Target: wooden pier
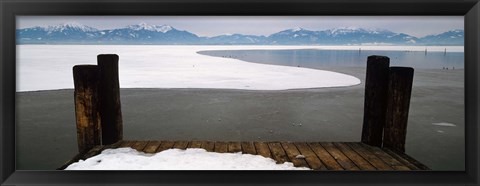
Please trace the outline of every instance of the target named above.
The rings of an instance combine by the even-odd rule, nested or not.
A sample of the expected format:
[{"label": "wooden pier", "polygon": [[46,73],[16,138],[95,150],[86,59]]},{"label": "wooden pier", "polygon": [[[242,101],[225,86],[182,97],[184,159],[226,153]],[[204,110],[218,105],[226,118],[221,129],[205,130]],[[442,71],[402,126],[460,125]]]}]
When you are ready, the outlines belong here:
[{"label": "wooden pier", "polygon": [[[123,140],[110,145],[99,145],[84,153],[78,155],[58,169],[62,170],[72,163],[92,157],[100,153],[106,149],[129,147],[145,153],[155,153],[174,148],[180,149],[195,148],[202,148],[209,152],[228,153],[242,152],[244,154],[260,155],[265,157],[274,159],[278,163],[291,162],[297,167],[307,167],[314,170],[333,170],[338,171],[343,170],[347,170],[351,171],[356,170],[379,170],[388,171],[429,170],[427,167],[404,153],[396,152],[389,149],[370,146],[360,142],[259,142],[247,142],[193,141],[123,141]],[[298,155],[303,155],[303,158],[297,158]]]},{"label": "wooden pier", "polygon": [[430,170],[426,166],[405,154],[405,141],[409,107],[413,78],[413,68],[405,67],[389,67],[389,58],[382,56],[369,56],[367,62],[367,76],[365,84],[365,99],[364,116],[361,142],[262,142],[258,141],[250,142],[198,141],[160,141],[156,140],[142,141],[123,140],[123,132],[118,75],[118,55],[98,55],[98,65],[77,65],[73,69],[75,88],[75,106],[77,126],[77,137],[79,154],[57,169],[62,170],[72,163],[95,156],[106,149],[129,147],[147,153],[155,153],[174,148],[180,149],[195,148],[202,148],[210,152],[226,153],[241,152],[247,154],[259,155],[273,159],[278,163],[291,162],[297,167],[306,167],[316,170],[368,170],[397,171],[420,170]]}]

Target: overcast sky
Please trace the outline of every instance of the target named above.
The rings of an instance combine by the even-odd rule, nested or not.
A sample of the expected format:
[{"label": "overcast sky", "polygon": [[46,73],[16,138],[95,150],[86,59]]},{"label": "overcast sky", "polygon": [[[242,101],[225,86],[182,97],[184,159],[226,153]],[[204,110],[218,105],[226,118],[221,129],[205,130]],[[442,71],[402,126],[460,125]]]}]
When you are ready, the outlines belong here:
[{"label": "overcast sky", "polygon": [[128,25],[137,24],[144,22],[148,24],[154,24],[158,25],[165,24],[180,30],[186,30],[200,36],[212,36],[224,34],[231,34],[235,33],[257,35],[269,35],[279,31],[297,27],[301,27],[310,30],[323,30],[338,27],[354,27],[386,29],[419,37],[431,34],[436,34],[455,29],[464,29],[464,16],[17,16],[17,28],[24,28],[36,26],[44,26],[55,25],[70,22],[75,22],[99,29],[107,29],[124,27]]}]

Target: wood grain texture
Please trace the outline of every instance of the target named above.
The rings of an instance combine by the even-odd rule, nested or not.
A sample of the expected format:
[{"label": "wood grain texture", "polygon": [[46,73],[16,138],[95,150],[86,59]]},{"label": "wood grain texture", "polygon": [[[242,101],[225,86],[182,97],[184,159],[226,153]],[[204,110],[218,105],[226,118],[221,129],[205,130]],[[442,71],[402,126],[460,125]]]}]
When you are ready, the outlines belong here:
[{"label": "wood grain texture", "polygon": [[272,155],[269,148],[267,143],[265,142],[254,142],[254,145],[256,149],[257,154],[267,158],[271,158],[272,156]]},{"label": "wood grain texture", "polygon": [[402,152],[400,152],[386,148],[382,148],[384,151],[393,157],[402,162],[405,162],[405,165],[412,166],[416,168],[416,170],[430,170],[428,167],[423,164],[419,162],[413,158],[407,155]]},{"label": "wood grain texture", "polygon": [[232,153],[237,152],[241,152],[242,150],[241,143],[239,142],[228,142],[228,152]]},{"label": "wood grain texture", "polygon": [[256,152],[255,147],[253,142],[241,142],[242,147],[242,151],[245,153],[249,154],[256,155]]},{"label": "wood grain texture", "polygon": [[268,142],[268,147],[269,147],[272,154],[273,159],[275,159],[277,163],[282,163],[290,161],[282,146],[279,142],[270,142],[269,144]]},{"label": "wood grain texture", "polygon": [[381,148],[377,147],[370,146],[362,143],[353,143],[353,142],[350,144],[358,144],[369,150],[374,154],[381,159],[395,170],[412,170],[400,162],[382,150]]},{"label": "wood grain texture", "polygon": [[344,143],[347,145],[362,157],[366,160],[378,170],[394,170],[392,167],[387,164],[381,159],[375,155],[375,154],[361,146],[357,143]]},{"label": "wood grain texture", "polygon": [[132,148],[137,150],[138,151],[142,151],[142,153],[144,149],[148,143],[148,141],[138,141],[134,144],[133,144]]},{"label": "wood grain texture", "polygon": [[100,135],[101,131],[101,124],[99,108],[99,70],[98,66],[94,65],[77,65],[73,67],[74,93],[74,100],[77,135],[77,144],[79,152],[83,153],[97,145],[101,145],[101,139]]},{"label": "wood grain texture", "polygon": [[228,152],[228,144],[229,143],[225,142],[218,141],[216,142],[215,143],[214,151],[220,153],[224,153]]},{"label": "wood grain texture", "polygon": [[136,141],[121,141],[121,143],[119,147],[132,147],[133,145]]},{"label": "wood grain texture", "polygon": [[407,127],[409,110],[410,102],[413,80],[414,69],[409,67],[391,67],[390,71],[387,102],[386,117],[386,121],[384,130],[383,147],[392,149],[401,152],[405,152],[405,147]]},{"label": "wood grain texture", "polygon": [[339,164],[346,170],[360,170],[360,168],[351,160],[340,150],[332,143],[328,142],[321,142],[320,144],[338,163]]},{"label": "wood grain texture", "polygon": [[144,149],[144,152],[147,153],[153,153],[157,152],[157,150],[161,143],[160,141],[149,141]]},{"label": "wood grain texture", "polygon": [[209,152],[214,152],[215,147],[215,143],[211,141],[206,141],[202,142],[201,148],[202,148],[208,151]]},{"label": "wood grain texture", "polygon": [[334,170],[338,171],[343,170],[430,170],[425,166],[408,155],[387,149],[372,146],[359,142],[258,142],[225,142],[219,141],[215,142],[209,141],[129,141],[122,140],[110,145],[100,145],[94,147],[85,153],[80,153],[72,158],[59,168],[61,170],[65,168],[69,165],[81,159],[85,159],[97,155],[106,149],[110,149],[126,147],[133,148],[146,153],[153,153],[162,151],[173,148],[202,148],[210,152],[218,152],[222,153],[233,152],[241,152],[245,154],[254,154],[273,159],[278,163],[291,162],[297,167],[307,167],[316,170]]},{"label": "wood grain texture", "polygon": [[[344,170],[343,166],[341,166],[333,156],[322,146],[318,143],[314,143],[312,142],[307,144],[310,146],[313,151],[321,160],[324,163],[328,170]],[[351,166],[346,166],[349,167]]]},{"label": "wood grain texture", "polygon": [[192,141],[188,144],[187,148],[201,148],[202,146],[202,142],[200,141]]},{"label": "wood grain texture", "polygon": [[374,146],[381,147],[382,143],[383,128],[385,124],[385,119],[387,103],[387,98],[389,71],[389,67],[390,61],[388,57],[384,56],[368,56],[367,62],[367,66],[365,84],[364,111],[363,124],[362,131],[361,142]]},{"label": "wood grain texture", "polygon": [[302,154],[301,154],[293,142],[283,142],[279,143],[281,144],[288,157],[293,164],[297,167],[309,167],[305,159],[306,158],[298,158],[297,156],[301,155],[302,156],[306,156]]},{"label": "wood grain texture", "polygon": [[173,147],[175,143],[174,141],[161,141],[161,143],[157,150],[157,152],[159,152],[169,149],[173,148]]},{"label": "wood grain texture", "polygon": [[176,141],[174,144],[173,148],[182,149],[186,149],[188,145],[188,141]]},{"label": "wood grain texture", "polygon": [[322,162],[311,148],[306,143],[302,142],[296,142],[295,145],[299,151],[299,153],[305,156],[305,160],[309,166],[311,168],[315,170],[327,170],[327,168]]},{"label": "wood grain texture", "polygon": [[366,160],[357,153],[347,145],[345,143],[341,143],[335,142],[333,144],[340,150],[362,170],[375,170],[377,169]]}]

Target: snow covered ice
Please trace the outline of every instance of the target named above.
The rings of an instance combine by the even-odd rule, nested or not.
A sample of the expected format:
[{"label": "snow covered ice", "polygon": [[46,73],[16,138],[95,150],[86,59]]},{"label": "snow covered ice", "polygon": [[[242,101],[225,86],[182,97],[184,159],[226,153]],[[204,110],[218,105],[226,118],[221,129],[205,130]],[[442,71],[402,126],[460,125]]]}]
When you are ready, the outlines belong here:
[{"label": "snow covered ice", "polygon": [[282,164],[276,164],[274,160],[259,155],[255,155],[238,153],[224,153],[208,152],[204,149],[194,148],[190,148],[185,150],[177,149],[170,149],[154,154],[147,154],[128,147],[127,148],[109,149],[104,150],[101,154],[69,165],[65,170],[310,170],[309,168],[303,167],[294,167],[292,162],[286,162]]},{"label": "snow covered ice", "polygon": [[113,45],[17,45],[17,91],[51,90],[73,88],[72,66],[82,64],[96,64],[96,58],[98,54],[118,54],[120,58],[119,67],[120,88],[204,88],[227,89],[272,90],[349,86],[360,84],[360,79],[349,75],[328,71],[294,67],[260,64],[241,61],[236,59],[215,57],[198,54],[197,51],[208,50],[245,49],[260,49],[265,48],[276,49],[289,48],[287,47],[257,46],[185,46]]},{"label": "snow covered ice", "polygon": [[450,127],[454,127],[457,125],[450,123],[444,122],[440,122],[438,123],[432,123],[432,125],[441,126]]},{"label": "snow covered ice", "polygon": [[[202,88],[225,89],[270,90],[277,90],[350,86],[360,84],[360,79],[345,74],[322,70],[253,63],[230,58],[215,57],[198,54],[197,51],[214,50],[271,50],[294,49],[356,50],[360,47],[364,50],[409,50],[422,51],[426,48],[422,46],[218,46],[160,45],[17,45],[17,91],[51,90],[73,88],[72,66],[82,64],[96,64],[96,58],[98,54],[116,54],[120,55],[119,68],[120,88]],[[443,51],[445,47],[429,46],[428,51]],[[463,51],[463,47],[449,47],[449,51]]]}]

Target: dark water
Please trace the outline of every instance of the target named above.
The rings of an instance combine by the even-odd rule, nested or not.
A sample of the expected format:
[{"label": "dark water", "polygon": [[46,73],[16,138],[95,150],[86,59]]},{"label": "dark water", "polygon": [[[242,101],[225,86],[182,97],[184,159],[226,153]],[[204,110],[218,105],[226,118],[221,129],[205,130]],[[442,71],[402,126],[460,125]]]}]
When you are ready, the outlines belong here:
[{"label": "dark water", "polygon": [[356,50],[328,50],[306,49],[298,49],[296,50],[229,50],[201,51],[197,53],[201,54],[213,56],[239,59],[244,61],[268,64],[305,67],[310,68],[319,68],[335,66],[338,67],[365,67],[367,57],[371,55],[381,55],[389,57],[391,66],[407,66],[416,68],[429,69],[457,68],[458,69],[464,68],[464,52],[442,52],[408,51],[378,51],[370,50],[366,51]]}]

